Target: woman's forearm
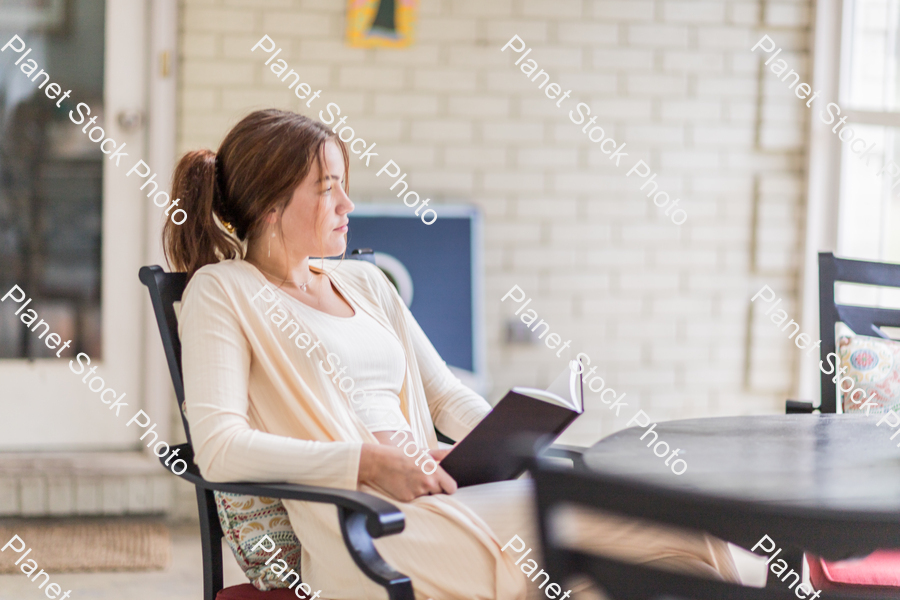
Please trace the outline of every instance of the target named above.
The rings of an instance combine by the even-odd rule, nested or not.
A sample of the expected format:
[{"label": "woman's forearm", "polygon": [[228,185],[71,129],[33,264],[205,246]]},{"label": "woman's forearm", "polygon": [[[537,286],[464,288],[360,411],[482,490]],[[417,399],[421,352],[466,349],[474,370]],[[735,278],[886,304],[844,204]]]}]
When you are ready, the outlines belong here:
[{"label": "woman's forearm", "polygon": [[358,475],[358,483],[363,483],[370,484],[374,482],[377,475],[386,456],[384,452],[381,444],[363,443],[361,448]]},{"label": "woman's forearm", "polygon": [[[196,463],[205,479],[212,481],[247,481],[268,482],[277,481],[346,489],[354,489],[356,485],[355,468],[357,464],[360,444],[352,442],[323,442],[297,439],[250,429],[244,420],[211,407],[195,404],[192,408],[195,420],[191,428]],[[196,418],[201,414],[206,418]]]}]

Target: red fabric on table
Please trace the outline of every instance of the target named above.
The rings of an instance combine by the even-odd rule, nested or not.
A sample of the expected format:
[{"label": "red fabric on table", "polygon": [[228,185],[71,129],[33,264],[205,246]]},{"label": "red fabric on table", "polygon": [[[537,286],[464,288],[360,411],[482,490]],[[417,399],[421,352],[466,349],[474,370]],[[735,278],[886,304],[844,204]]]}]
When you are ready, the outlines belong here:
[{"label": "red fabric on table", "polygon": [[830,562],[815,556],[807,556],[810,569],[810,581],[816,589],[863,588],[895,588],[900,587],[900,550],[879,550],[864,558]]},{"label": "red fabric on table", "polygon": [[[296,600],[298,597],[292,589],[283,588],[269,591],[259,591],[251,584],[247,583],[242,585],[232,586],[224,589],[217,594],[216,600],[287,600],[292,599]],[[307,598],[301,590],[299,598]]]}]

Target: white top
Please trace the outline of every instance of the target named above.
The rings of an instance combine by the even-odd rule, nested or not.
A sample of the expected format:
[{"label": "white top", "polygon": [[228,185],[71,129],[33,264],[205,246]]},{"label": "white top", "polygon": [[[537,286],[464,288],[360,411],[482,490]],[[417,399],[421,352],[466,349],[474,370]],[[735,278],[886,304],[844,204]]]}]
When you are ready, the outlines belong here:
[{"label": "white top", "polygon": [[410,427],[400,408],[400,395],[406,368],[406,358],[400,340],[363,311],[353,306],[355,313],[353,317],[338,317],[313,308],[285,293],[281,292],[303,318],[305,324],[314,333],[328,352],[325,363],[322,368],[334,385],[350,396],[351,406],[370,432],[405,430],[409,431]]}]

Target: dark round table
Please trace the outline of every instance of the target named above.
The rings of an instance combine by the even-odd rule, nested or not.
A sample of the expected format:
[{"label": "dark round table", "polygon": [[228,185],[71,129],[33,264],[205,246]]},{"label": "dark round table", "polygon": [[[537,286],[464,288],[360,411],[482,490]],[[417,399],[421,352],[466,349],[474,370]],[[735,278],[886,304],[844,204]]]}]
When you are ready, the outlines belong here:
[{"label": "dark round table", "polygon": [[886,423],[875,427],[881,416],[798,414],[691,419],[659,423],[654,430],[672,450],[679,448],[688,468],[682,475],[676,475],[653,451],[652,434],[639,439],[648,429],[634,427],[619,431],[601,440],[584,454],[585,461],[589,468],[635,477],[660,485],[749,500],[815,507],[880,511],[900,513],[900,434],[893,441],[889,439],[895,432]]},{"label": "dark round table", "polygon": [[[599,441],[583,455],[587,468],[637,479],[653,485],[702,493],[708,496],[733,498],[792,507],[844,511],[861,511],[868,521],[878,521],[900,533],[900,437],[889,439],[899,429],[890,429],[887,422],[875,427],[881,416],[794,414],[692,419],[658,423],[654,431],[660,436],[647,447],[653,437],[652,433],[640,440],[649,428],[632,427],[615,433]],[[683,458],[689,467],[678,476],[652,450],[658,441],[665,441],[671,450],[682,449],[677,458]],[[858,554],[875,548],[845,547],[836,539],[831,551],[836,555]]]}]

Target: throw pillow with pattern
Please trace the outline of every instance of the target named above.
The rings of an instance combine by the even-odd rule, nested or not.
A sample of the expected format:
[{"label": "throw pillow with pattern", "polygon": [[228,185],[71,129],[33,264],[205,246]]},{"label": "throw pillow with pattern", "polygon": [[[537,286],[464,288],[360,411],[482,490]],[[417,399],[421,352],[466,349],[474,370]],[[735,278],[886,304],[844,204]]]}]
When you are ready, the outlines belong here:
[{"label": "throw pillow with pattern", "polygon": [[[213,491],[224,539],[232,551],[238,564],[255,588],[262,591],[289,587],[294,581],[293,576],[285,582],[268,567],[265,563],[271,558],[272,552],[263,552],[264,545],[253,551],[254,546],[266,535],[283,551],[277,556],[299,574],[300,566],[301,545],[292,528],[286,511],[280,499]],[[182,411],[186,418],[187,406],[184,402]]]},{"label": "throw pillow with pattern", "polygon": [[839,370],[845,369],[841,377],[851,377],[855,384],[851,389],[846,382],[841,385],[843,389],[839,391],[843,413],[858,412],[863,403],[862,394],[853,391],[860,388],[877,408],[869,408],[869,414],[882,413],[900,408],[900,341],[868,336],[858,335],[843,323],[839,322],[835,325],[837,353],[839,357]]}]

